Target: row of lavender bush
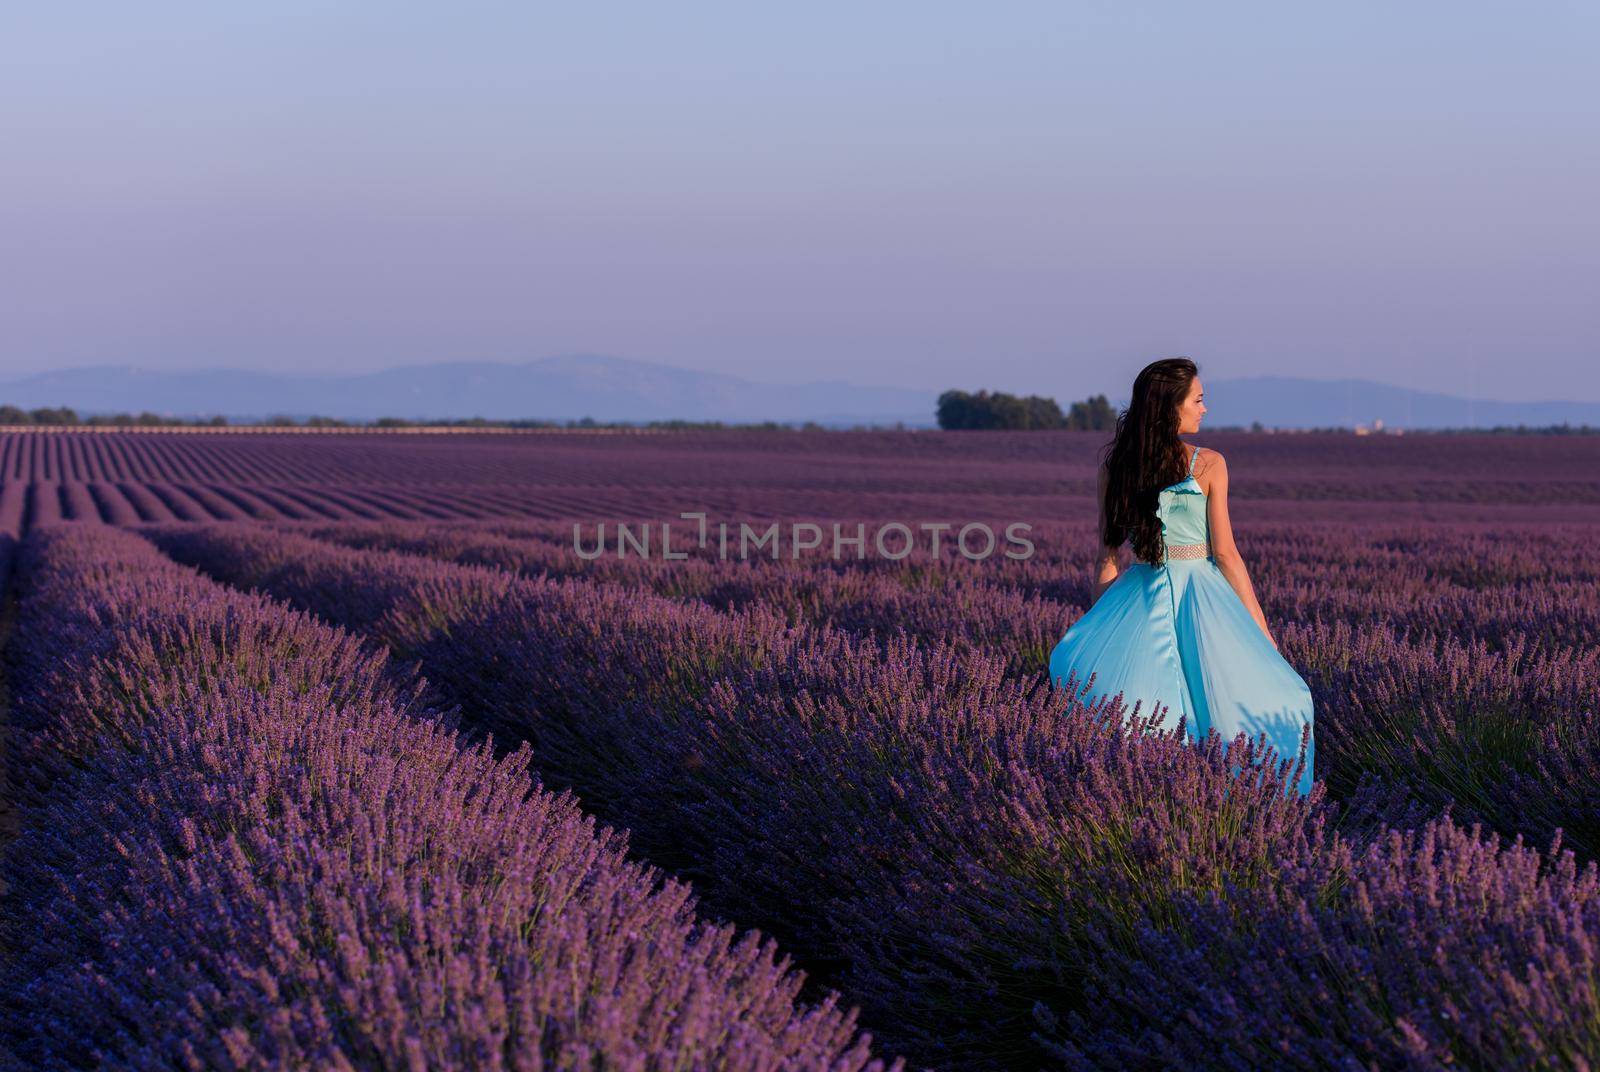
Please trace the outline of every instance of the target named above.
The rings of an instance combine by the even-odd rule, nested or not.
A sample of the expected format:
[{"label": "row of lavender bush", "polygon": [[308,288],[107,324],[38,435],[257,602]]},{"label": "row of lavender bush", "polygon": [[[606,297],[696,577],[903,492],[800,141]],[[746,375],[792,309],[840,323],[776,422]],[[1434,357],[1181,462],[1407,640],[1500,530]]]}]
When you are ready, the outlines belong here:
[{"label": "row of lavender bush", "polygon": [[[1386,621],[1402,632],[1480,639],[1496,650],[1513,640],[1540,646],[1589,646],[1600,627],[1600,561],[1592,554],[1590,530],[1578,525],[1267,523],[1254,523],[1240,537],[1266,610],[1273,621]],[[531,575],[540,571],[648,586],[661,593],[703,598],[710,586],[742,574],[794,567],[788,545],[779,561],[761,555],[721,561],[715,541],[701,549],[683,521],[674,521],[673,546],[691,557],[686,561],[664,559],[656,542],[649,558],[617,557],[615,524],[606,525],[606,555],[588,562],[574,554],[573,522],[495,522],[466,525],[351,524],[320,526],[327,532],[414,534],[447,549],[456,539],[461,552],[494,556],[504,565]],[[1082,523],[1033,524],[1028,534],[1034,550],[1019,560],[998,553],[971,560],[954,551],[948,531],[935,558],[924,535],[911,554],[899,561],[868,550],[865,560],[832,555],[830,531],[819,548],[803,552],[798,561],[814,572],[884,575],[905,587],[937,591],[977,582],[1070,605],[1087,605],[1092,588],[1094,533]],[[583,546],[594,546],[595,523],[581,524]]]},{"label": "row of lavender bush", "polygon": [[528,777],[526,750],[497,760],[486,747],[464,747],[448,716],[426,706],[422,685],[357,638],[268,599],[228,590],[163,557],[143,539],[108,529],[71,526],[35,530],[24,549],[18,629],[7,652],[15,698],[7,784],[21,810],[21,833],[5,857],[4,1037],[19,1068],[834,1069],[882,1068],[832,997],[813,1008],[795,1003],[803,981],[768,938],[698,918],[691,889],[627,858],[626,834],[602,826]]},{"label": "row of lavender bush", "polygon": [[454,563],[506,570],[526,577],[577,578],[644,590],[667,598],[698,601],[722,610],[760,605],[781,612],[790,623],[826,624],[860,635],[885,639],[899,632],[923,642],[943,641],[982,650],[1004,659],[1008,675],[1035,675],[1073,614],[1055,603],[971,578],[937,588],[902,571],[830,569],[818,562],[767,564],[709,561],[703,558],[665,563],[635,558],[580,561],[568,544],[503,534],[494,526],[384,524],[283,526],[285,530],[350,547],[397,551]]},{"label": "row of lavender bush", "polygon": [[[1541,647],[1589,646],[1600,627],[1600,563],[1592,553],[1589,529],[1578,525],[1267,523],[1254,523],[1241,537],[1265,609],[1273,621],[1387,621],[1399,632],[1481,639],[1496,651],[1512,640]],[[779,561],[761,555],[721,561],[715,541],[701,549],[682,520],[674,521],[673,547],[690,555],[687,561],[663,559],[658,542],[651,545],[651,557],[617,557],[615,524],[607,523],[605,556],[588,562],[574,554],[573,522],[487,522],[468,525],[343,523],[318,529],[369,541],[404,540],[418,550],[486,556],[482,564],[642,585],[664,594],[704,598],[711,586],[745,574],[795,566],[787,544]],[[1091,591],[1093,532],[1080,522],[1034,524],[1027,534],[1034,550],[1021,560],[996,553],[974,561],[954,552],[948,532],[935,558],[925,536],[911,554],[899,561],[869,550],[864,560],[832,556],[830,531],[819,548],[802,552],[798,562],[813,572],[883,575],[908,588],[940,591],[976,582],[1070,605],[1087,605]],[[596,525],[581,523],[583,546],[593,548]]]},{"label": "row of lavender bush", "polygon": [[[897,621],[919,636],[966,636],[977,644],[1016,652],[1017,661],[1034,666],[1089,602],[1089,536],[1067,525],[1045,528],[1028,560],[934,561],[921,552],[900,563],[882,559],[836,561],[813,552],[796,561],[720,561],[688,540],[676,541],[691,556],[685,561],[610,556],[587,562],[574,554],[569,523],[416,524],[391,522],[290,527],[312,536],[352,546],[398,550],[465,564],[493,566],[530,576],[579,576],[723,606],[764,602],[809,620],[830,620],[846,628],[891,631]],[[1451,640],[1497,653],[1518,649],[1528,656],[1593,651],[1592,638],[1600,628],[1600,572],[1582,539],[1565,532],[1529,532],[1526,539],[1466,530],[1393,535],[1276,528],[1254,541],[1252,564],[1269,618],[1275,622],[1359,624],[1384,629],[1388,637],[1435,649]],[[1004,604],[1000,620],[968,623],[987,603]],[[947,609],[951,602],[963,604],[960,615]]]},{"label": "row of lavender bush", "polygon": [[[1589,552],[1587,532],[1569,526],[1488,532],[1475,525],[1361,527],[1336,525],[1256,525],[1248,542],[1252,570],[1269,621],[1382,624],[1398,635],[1479,641],[1496,653],[1516,645],[1530,651],[1590,650],[1600,626],[1600,566]],[[1004,591],[1050,629],[1066,630],[1049,606],[1084,607],[1090,602],[1092,533],[1076,524],[1034,526],[1034,553],[1021,561],[997,555],[971,562],[947,549],[935,559],[924,545],[903,560],[832,558],[825,547],[774,562],[765,556],[719,561],[715,545],[699,549],[690,532],[674,531],[674,547],[688,558],[663,560],[659,543],[651,544],[651,557],[606,555],[587,561],[574,553],[573,522],[391,522],[292,523],[284,527],[353,546],[399,550],[466,564],[490,565],[532,576],[574,576],[646,589],[675,598],[696,598],[718,607],[781,599],[812,615],[845,614],[867,594],[880,600],[896,593],[913,622],[938,611],[938,598],[971,590],[973,604]],[[1003,640],[1031,649],[1037,639],[1029,630]],[[584,545],[593,545],[594,524],[584,524]],[[608,547],[616,540],[608,524]]]},{"label": "row of lavender bush", "polygon": [[1332,829],[1330,808],[1232,768],[1215,737],[1196,749],[1072,704],[1067,694],[1007,679],[999,662],[939,645],[865,644],[833,629],[791,626],[759,606],[731,615],[609,585],[521,578],[236,526],[153,532],[167,551],[233,584],[258,586],[334,619],[368,629],[424,668],[481,727],[532,743],[536,762],[552,782],[576,787],[599,814],[628,824],[646,855],[694,878],[710,904],[767,927],[812,964],[830,964],[834,978],[896,1045],[943,1067],[1138,1067],[1152,1061],[1204,1067],[1504,1066],[1597,1056],[1594,940],[1600,933],[1595,871],[1452,825],[1432,820],[1419,835],[1352,840]]},{"label": "row of lavender bush", "polygon": [[[1282,652],[1311,684],[1317,705],[1318,770],[1333,796],[1349,796],[1368,773],[1404,787],[1435,812],[1451,805],[1460,820],[1481,822],[1510,837],[1521,832],[1545,845],[1561,829],[1565,844],[1586,860],[1600,856],[1600,815],[1591,789],[1600,777],[1600,648],[1567,646],[1498,627],[1479,637],[1470,615],[1405,615],[1398,595],[1388,615],[1377,614],[1370,595],[1335,606],[1333,593],[1356,589],[1348,547],[1328,551],[1321,540],[1264,559],[1278,576],[1268,601]],[[347,546],[388,549],[540,577],[585,576],[666,596],[734,608],[762,605],[792,621],[825,624],[882,640],[901,632],[922,643],[942,642],[1000,659],[1008,676],[1038,677],[1050,649],[1082,611],[1003,582],[1007,568],[967,569],[925,563],[900,573],[882,568],[842,569],[824,558],[785,564],[607,558],[584,564],[560,540],[559,525],[417,526],[413,525],[314,526],[306,534]],[[1521,593],[1539,587],[1521,549],[1505,545],[1463,582],[1492,585],[1484,600],[1503,597],[1531,613]],[[1428,547],[1440,575],[1468,569],[1461,552],[1435,539]],[[1574,623],[1600,606],[1593,591],[1587,601],[1574,601]],[[1583,575],[1583,560],[1562,558],[1560,574]],[[1466,539],[1465,551],[1490,553],[1492,546],[1477,537]],[[943,576],[946,588],[928,587]]]}]

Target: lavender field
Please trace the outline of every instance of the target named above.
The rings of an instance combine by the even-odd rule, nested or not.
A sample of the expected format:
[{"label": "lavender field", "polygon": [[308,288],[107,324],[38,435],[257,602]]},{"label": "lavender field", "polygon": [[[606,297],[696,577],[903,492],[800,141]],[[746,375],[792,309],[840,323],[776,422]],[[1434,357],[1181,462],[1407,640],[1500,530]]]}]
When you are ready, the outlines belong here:
[{"label": "lavender field", "polygon": [[[1600,1069],[1600,443],[1590,436],[1201,435],[1229,458],[1234,529],[1281,650],[1315,693],[1317,788],[1308,799],[1283,793],[1284,757],[1146,730],[1151,697],[1089,708],[1045,679],[1047,652],[1090,603],[1096,433],[707,431],[648,434],[368,435],[35,432],[0,436],[4,752],[0,1067],[182,1069]],[[716,525],[817,524],[823,546],[741,558],[695,540],[694,512]],[[674,551],[584,556],[602,524],[671,522]],[[969,523],[1027,526],[1027,556],[958,554],[953,533]],[[890,523],[948,523],[943,553],[878,554],[870,534]],[[831,554],[833,524],[867,543]]]}]

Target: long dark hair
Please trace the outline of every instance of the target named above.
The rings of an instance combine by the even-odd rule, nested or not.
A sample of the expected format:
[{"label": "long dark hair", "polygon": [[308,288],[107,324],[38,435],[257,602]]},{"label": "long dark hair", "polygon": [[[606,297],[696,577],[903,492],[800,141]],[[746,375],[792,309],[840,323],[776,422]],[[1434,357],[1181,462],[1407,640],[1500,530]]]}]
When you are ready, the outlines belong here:
[{"label": "long dark hair", "polygon": [[1183,480],[1189,469],[1189,453],[1178,435],[1178,412],[1199,369],[1187,356],[1154,361],[1139,372],[1133,385],[1130,403],[1118,416],[1114,437],[1100,455],[1107,472],[1106,494],[1101,536],[1105,546],[1116,549],[1127,539],[1139,560],[1159,564],[1164,558],[1161,523],[1157,513],[1159,491]]}]

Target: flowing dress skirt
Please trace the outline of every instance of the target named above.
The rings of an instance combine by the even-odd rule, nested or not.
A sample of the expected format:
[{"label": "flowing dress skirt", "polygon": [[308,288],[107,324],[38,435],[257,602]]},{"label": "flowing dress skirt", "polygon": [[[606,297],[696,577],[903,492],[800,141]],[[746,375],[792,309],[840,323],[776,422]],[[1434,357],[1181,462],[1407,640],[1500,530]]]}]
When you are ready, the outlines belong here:
[{"label": "flowing dress skirt", "polygon": [[[1262,735],[1284,761],[1297,759],[1303,726],[1313,722],[1313,700],[1307,683],[1271,644],[1212,558],[1170,560],[1163,568],[1137,561],[1124,571],[1055,646],[1049,660],[1049,677],[1059,686],[1076,670],[1078,693],[1086,704],[1121,692],[1128,712],[1140,700],[1140,715],[1148,715],[1160,705],[1169,708],[1158,726],[1170,730],[1184,717],[1186,738],[1196,742],[1214,728],[1227,744],[1241,731],[1253,739]],[[1314,736],[1308,743],[1305,768],[1294,789],[1304,796],[1314,781]],[[1097,674],[1092,690],[1084,689],[1091,671]]]}]

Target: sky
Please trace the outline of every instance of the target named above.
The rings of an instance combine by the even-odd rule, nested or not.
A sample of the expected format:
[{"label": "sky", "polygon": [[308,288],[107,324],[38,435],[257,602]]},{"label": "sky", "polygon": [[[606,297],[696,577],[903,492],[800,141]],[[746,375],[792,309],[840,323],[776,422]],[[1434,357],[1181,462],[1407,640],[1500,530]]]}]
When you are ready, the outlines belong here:
[{"label": "sky", "polygon": [[89,364],[359,372],[405,364],[601,353],[780,382],[836,379],[924,388],[1124,397],[1134,372],[1155,357],[1190,355],[1211,380],[1266,374],[1368,379],[1473,398],[1600,400],[1600,6],[1584,0],[1303,4],[1087,2],[671,3],[150,3],[7,5],[0,38],[0,377]]}]

